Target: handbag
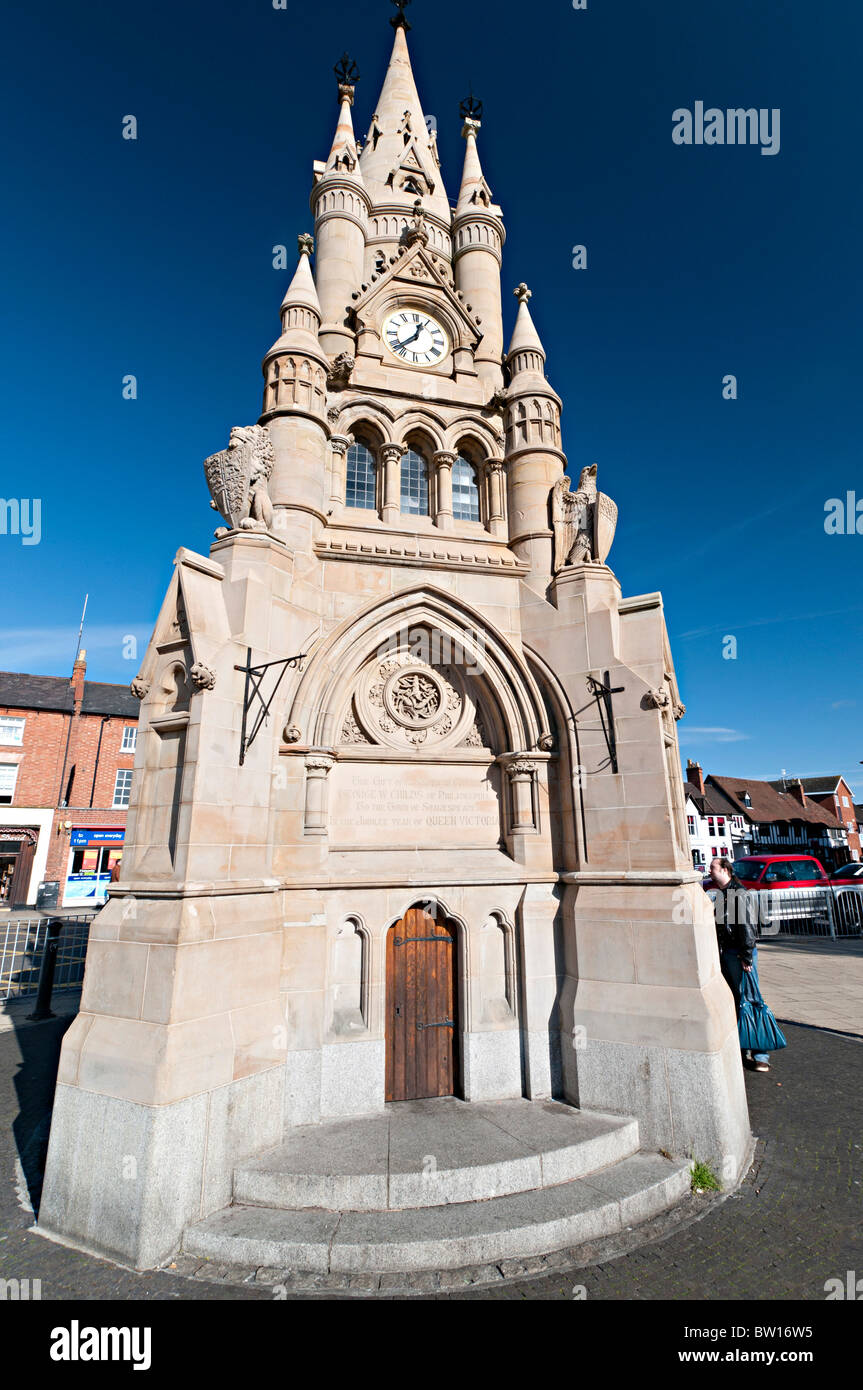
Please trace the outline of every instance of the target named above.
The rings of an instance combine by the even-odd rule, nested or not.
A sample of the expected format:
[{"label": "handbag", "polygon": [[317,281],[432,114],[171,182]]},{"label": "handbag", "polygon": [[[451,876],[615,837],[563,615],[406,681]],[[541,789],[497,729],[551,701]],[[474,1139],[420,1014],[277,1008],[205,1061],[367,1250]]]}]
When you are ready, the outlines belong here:
[{"label": "handbag", "polygon": [[774,1052],[787,1046],[787,1042],[772,1012],[766,1004],[751,972],[743,971],[741,980],[738,1028],[741,1049],[762,1053]]}]

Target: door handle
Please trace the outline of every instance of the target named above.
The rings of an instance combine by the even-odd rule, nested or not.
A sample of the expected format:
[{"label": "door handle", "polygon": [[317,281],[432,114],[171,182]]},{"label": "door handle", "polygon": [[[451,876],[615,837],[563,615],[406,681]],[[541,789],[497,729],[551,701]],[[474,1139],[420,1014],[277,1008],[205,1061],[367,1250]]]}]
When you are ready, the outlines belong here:
[{"label": "door handle", "polygon": [[454,1020],[446,1019],[442,1021],[426,1023],[418,1022],[416,1025],[417,1030],[421,1030],[429,1028],[442,1027],[454,1028]]}]

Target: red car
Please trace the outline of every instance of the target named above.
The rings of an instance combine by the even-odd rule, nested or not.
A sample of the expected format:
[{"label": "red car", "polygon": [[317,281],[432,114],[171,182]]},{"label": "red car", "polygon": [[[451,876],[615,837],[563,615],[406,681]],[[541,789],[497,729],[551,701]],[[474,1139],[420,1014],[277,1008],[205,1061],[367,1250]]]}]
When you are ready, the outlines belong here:
[{"label": "red car", "polygon": [[[819,861],[812,855],[786,855],[756,854],[734,860],[733,869],[746,890],[757,892],[759,900],[758,937],[786,933],[821,936],[863,936],[863,882],[859,879],[830,879]],[[707,890],[712,898],[715,891],[709,879]],[[785,890],[775,897],[774,890]],[[812,893],[812,889],[822,889],[821,893]]]},{"label": "red car", "polygon": [[812,856],[800,855],[773,855],[763,854],[746,856],[735,860],[733,866],[736,875],[747,889],[771,889],[821,887],[829,885],[829,878],[820,862]]}]

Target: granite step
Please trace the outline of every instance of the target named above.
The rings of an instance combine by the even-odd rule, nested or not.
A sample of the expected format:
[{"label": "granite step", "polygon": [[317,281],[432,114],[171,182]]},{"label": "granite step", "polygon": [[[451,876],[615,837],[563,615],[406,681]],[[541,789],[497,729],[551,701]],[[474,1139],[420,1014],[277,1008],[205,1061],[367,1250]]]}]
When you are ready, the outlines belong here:
[{"label": "granite step", "polygon": [[570,1182],[639,1151],[638,1124],[634,1119],[579,1110],[558,1102],[533,1102],[523,1099],[484,1103],[467,1103],[452,1097],[425,1101],[400,1102],[371,1117],[299,1127],[286,1143],[262,1156],[239,1165],[234,1174],[234,1202],[286,1209],[324,1209],[356,1212],[427,1207],[484,1200]]},{"label": "granite step", "polygon": [[448,1269],[546,1253],[611,1235],[649,1219],[682,1199],[690,1187],[690,1162],[670,1160],[657,1153],[638,1152],[582,1177],[550,1186],[494,1198],[415,1208],[343,1212],[309,1207],[292,1209],[236,1204],[185,1229],[182,1252],[233,1265],[303,1270],[312,1273],[398,1272]]}]

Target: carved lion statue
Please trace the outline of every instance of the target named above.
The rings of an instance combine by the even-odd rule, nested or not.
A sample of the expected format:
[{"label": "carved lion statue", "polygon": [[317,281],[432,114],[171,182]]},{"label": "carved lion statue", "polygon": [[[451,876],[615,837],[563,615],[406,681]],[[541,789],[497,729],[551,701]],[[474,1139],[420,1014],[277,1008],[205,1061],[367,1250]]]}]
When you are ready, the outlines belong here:
[{"label": "carved lion statue", "polygon": [[211,495],[211,505],[221,513],[232,529],[269,530],[273,521],[273,509],[267,486],[275,460],[272,444],[267,426],[252,425],[231,428],[228,447],[204,460],[205,475]]}]

